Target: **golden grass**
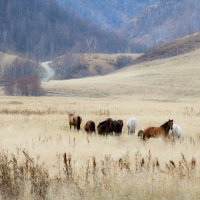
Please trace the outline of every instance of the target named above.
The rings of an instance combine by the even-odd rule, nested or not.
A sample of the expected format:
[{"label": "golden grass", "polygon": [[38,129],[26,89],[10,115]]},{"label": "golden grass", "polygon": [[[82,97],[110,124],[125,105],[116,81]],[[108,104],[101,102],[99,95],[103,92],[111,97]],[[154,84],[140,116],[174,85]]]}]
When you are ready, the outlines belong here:
[{"label": "golden grass", "polygon": [[[0,198],[39,199],[200,199],[200,147],[200,135],[199,74],[200,50],[192,53],[173,58],[136,65],[104,77],[97,77],[65,81],[51,81],[42,85],[52,92],[61,93],[69,97],[0,97],[0,153],[0,189]],[[175,142],[163,140],[159,138],[143,142],[135,135],[130,136],[127,134],[126,121],[131,116],[138,118],[138,124],[137,131],[150,126],[158,126],[173,117],[175,123],[180,124],[182,131],[182,139]],[[88,120],[94,120],[97,124],[108,117],[124,120],[123,134],[119,137],[109,136],[104,138],[98,135],[87,135],[83,129],[83,124]],[[83,119],[81,131],[69,130],[68,119],[68,113],[79,113]]]},{"label": "golden grass", "polygon": [[[12,162],[5,166],[12,171],[13,167],[12,153],[17,160],[19,169],[25,168],[27,161],[27,157],[23,154],[24,149],[27,154],[34,162],[29,164],[28,178],[21,173],[20,178],[25,176],[26,180],[24,184],[34,188],[34,194],[26,186],[24,190],[25,194],[20,192],[20,199],[36,199],[35,195],[39,195],[40,199],[106,199],[110,198],[115,199],[189,199],[197,199],[200,197],[199,188],[199,171],[200,149],[199,151],[200,140],[199,136],[200,132],[199,122],[200,118],[200,105],[196,102],[160,102],[136,100],[125,98],[119,99],[103,98],[99,99],[64,97],[0,97],[0,142],[1,150]],[[116,119],[123,119],[125,123],[127,118],[131,116],[137,117],[139,121],[137,131],[151,125],[158,126],[170,118],[172,118],[182,127],[183,140],[174,143],[170,142],[166,142],[161,139],[151,139],[147,142],[140,141],[136,135],[129,136],[125,125],[122,136],[118,137],[101,137],[97,135],[87,135],[83,129],[79,132],[73,130],[69,131],[68,120],[68,113],[72,112],[79,113],[83,118],[83,124],[88,120],[92,119],[97,123],[108,117]],[[39,181],[36,185],[33,185],[33,181],[37,179]],[[44,190],[41,194],[41,186]],[[30,176],[34,172],[35,176]],[[37,175],[42,178],[38,179]]]}]

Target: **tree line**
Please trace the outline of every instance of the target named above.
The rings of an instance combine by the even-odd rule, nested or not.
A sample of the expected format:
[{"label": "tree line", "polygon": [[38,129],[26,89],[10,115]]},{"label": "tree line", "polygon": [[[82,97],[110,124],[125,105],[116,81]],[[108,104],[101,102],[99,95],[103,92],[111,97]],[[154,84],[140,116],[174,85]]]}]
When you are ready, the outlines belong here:
[{"label": "tree line", "polygon": [[37,62],[26,59],[24,59],[16,58],[12,63],[5,66],[4,67],[2,71],[2,80],[3,84],[5,87],[5,94],[8,95],[13,95],[32,96],[36,96],[44,94],[41,88],[41,84],[38,71],[38,64]]}]

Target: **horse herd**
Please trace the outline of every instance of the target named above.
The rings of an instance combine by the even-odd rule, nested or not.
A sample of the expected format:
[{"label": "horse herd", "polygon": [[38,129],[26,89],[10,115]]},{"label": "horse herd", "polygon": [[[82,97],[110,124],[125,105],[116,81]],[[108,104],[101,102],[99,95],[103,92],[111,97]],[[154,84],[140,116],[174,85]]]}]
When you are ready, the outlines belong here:
[{"label": "horse herd", "polygon": [[[166,138],[171,135],[174,137],[180,138],[181,134],[181,130],[179,125],[173,123],[173,120],[169,119],[169,120],[162,124],[161,126],[157,127],[149,127],[143,130],[139,130],[138,133],[138,137],[139,137],[144,140],[146,140],[150,138],[156,138],[161,136]],[[122,129],[124,125],[123,120],[114,120],[111,118],[107,118],[107,119],[99,123],[97,127],[97,131],[99,135],[105,135],[103,136],[111,135],[116,134],[114,135],[120,136],[122,133]],[[73,114],[69,114],[69,119],[70,131],[72,126],[79,131],[81,126],[82,121],[82,117],[78,115]],[[137,119],[133,117],[127,120],[127,124],[128,134],[135,134],[135,133],[137,126]],[[90,120],[89,122],[88,120],[84,126],[85,131],[88,133],[96,133],[96,126],[94,121]]]}]

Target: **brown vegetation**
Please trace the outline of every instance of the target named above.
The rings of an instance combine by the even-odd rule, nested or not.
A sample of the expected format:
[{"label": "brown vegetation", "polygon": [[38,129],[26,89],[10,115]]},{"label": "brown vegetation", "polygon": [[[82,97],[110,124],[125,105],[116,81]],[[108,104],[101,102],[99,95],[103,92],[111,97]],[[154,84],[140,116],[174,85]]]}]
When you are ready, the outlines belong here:
[{"label": "brown vegetation", "polygon": [[2,78],[5,88],[5,94],[8,95],[12,95],[33,96],[38,96],[42,94],[42,90],[40,84],[40,80],[38,76],[37,67],[37,62],[35,62],[31,60],[20,58],[16,58],[13,62],[6,65],[4,67],[2,71]]}]

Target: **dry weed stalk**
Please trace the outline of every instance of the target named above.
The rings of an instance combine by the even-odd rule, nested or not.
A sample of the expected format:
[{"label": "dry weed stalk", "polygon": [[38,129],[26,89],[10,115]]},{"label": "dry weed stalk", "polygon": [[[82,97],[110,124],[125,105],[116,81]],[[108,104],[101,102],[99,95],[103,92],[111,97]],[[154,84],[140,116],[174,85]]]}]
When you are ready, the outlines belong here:
[{"label": "dry weed stalk", "polygon": [[19,199],[23,196],[25,192],[29,194],[33,197],[39,199],[46,199],[47,197],[47,192],[49,185],[49,179],[48,172],[44,167],[44,166],[39,165],[35,165],[34,161],[30,157],[27,152],[26,153],[24,149],[23,153],[25,156],[25,162],[18,164],[18,162],[14,154],[13,153],[10,160],[8,156],[9,155],[1,154],[0,155],[0,196],[4,199]]},{"label": "dry weed stalk", "polygon": [[65,167],[64,171],[66,175],[67,180],[72,180],[73,178],[73,172],[71,164],[71,155],[69,154],[68,156],[65,152],[63,155],[64,161],[64,167]]}]

